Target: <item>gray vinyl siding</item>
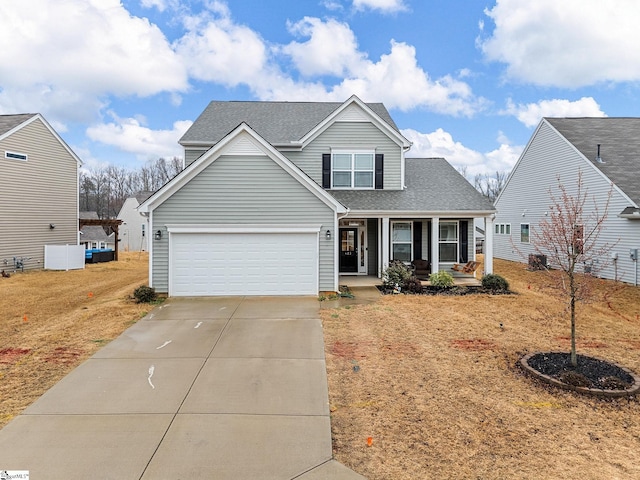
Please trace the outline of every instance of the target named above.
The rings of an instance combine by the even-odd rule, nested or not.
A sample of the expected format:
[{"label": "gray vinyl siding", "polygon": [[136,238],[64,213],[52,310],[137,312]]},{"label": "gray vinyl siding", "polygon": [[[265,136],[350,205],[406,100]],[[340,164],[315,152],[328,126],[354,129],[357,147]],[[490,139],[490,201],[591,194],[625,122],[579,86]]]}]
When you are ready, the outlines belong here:
[{"label": "gray vinyl siding", "polygon": [[375,149],[376,153],[384,155],[384,189],[401,189],[401,147],[371,123],[361,122],[336,122],[329,127],[300,152],[283,151],[282,153],[314,180],[317,184],[322,185],[322,154],[331,153],[331,149],[366,148]]},{"label": "gray vinyl siding", "polygon": [[205,148],[186,147],[185,150],[185,168],[196,160],[204,153],[209,149]]},{"label": "gray vinyl siding", "polygon": [[[76,160],[40,120],[36,119],[0,142],[0,269],[13,270],[13,257],[26,257],[25,269],[44,268],[44,245],[78,244],[78,165]],[[27,154],[29,159],[24,161],[5,158],[5,151]],[[55,224],[55,229],[50,229],[49,224]]]},{"label": "gray vinyl siding", "polygon": [[[550,203],[549,188],[558,196],[558,177],[569,193],[575,193],[578,169],[582,171],[584,187],[587,189],[589,197],[588,205],[593,205],[593,196],[598,206],[603,207],[611,187],[610,182],[574,149],[566,140],[543,121],[517,165],[496,205],[497,212],[494,224],[511,223],[511,235],[494,234],[494,257],[519,262],[527,262],[528,255],[534,252],[533,245],[520,242],[520,226],[524,223],[529,223],[531,238],[537,226],[549,210]],[[614,190],[604,228],[600,238],[601,242],[615,245],[614,251],[619,254],[616,268],[609,257],[599,259],[598,264],[594,265],[594,272],[600,277],[613,279],[617,273],[620,279],[629,283],[634,283],[636,266],[629,258],[629,248],[640,248],[640,222],[616,217],[624,208],[630,206],[630,202],[616,190]]]},{"label": "gray vinyl siding", "polygon": [[335,212],[269,158],[260,156],[243,157],[231,156],[221,156],[151,213],[153,217],[153,230],[162,229],[164,233],[160,241],[153,240],[153,286],[160,292],[168,292],[168,237],[165,226],[172,224],[203,225],[218,224],[289,224],[293,226],[303,224],[322,224],[320,231],[319,287],[321,291],[331,291],[335,289],[334,255],[333,242],[325,239],[323,233],[328,230],[333,232]]}]

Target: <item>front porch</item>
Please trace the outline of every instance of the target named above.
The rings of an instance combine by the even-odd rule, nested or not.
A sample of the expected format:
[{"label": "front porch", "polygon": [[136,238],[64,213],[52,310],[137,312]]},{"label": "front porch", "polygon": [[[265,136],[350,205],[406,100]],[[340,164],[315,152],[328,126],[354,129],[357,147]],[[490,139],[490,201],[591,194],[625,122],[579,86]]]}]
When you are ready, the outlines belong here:
[{"label": "front porch", "polygon": [[[484,274],[492,273],[492,255],[490,250],[492,243],[492,218],[488,216],[484,218],[487,233],[485,238],[488,251],[488,255],[477,255],[475,248],[475,236],[474,217],[409,217],[405,218],[382,217],[349,217],[338,220],[338,247],[339,285],[379,285],[384,271],[392,261],[399,260],[407,264],[414,263],[421,272],[420,277],[424,285],[429,285],[428,272],[446,271],[453,274],[455,285],[472,286],[481,284],[478,279]],[[463,272],[452,270],[455,265],[467,264],[473,262],[480,262],[479,268]]]}]

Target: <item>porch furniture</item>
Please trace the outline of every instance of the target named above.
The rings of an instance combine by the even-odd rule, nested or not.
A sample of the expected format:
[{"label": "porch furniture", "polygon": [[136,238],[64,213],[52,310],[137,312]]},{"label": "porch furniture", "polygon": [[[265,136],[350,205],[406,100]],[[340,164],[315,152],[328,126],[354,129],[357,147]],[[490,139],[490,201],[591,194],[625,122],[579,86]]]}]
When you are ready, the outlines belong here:
[{"label": "porch furniture", "polygon": [[480,264],[479,262],[475,261],[470,261],[463,265],[464,264],[454,264],[451,268],[455,271],[467,274],[474,274],[477,269],[479,268]]},{"label": "porch furniture", "polygon": [[420,279],[427,279],[431,273],[430,264],[429,260],[419,259],[412,260],[413,272],[416,277]]}]

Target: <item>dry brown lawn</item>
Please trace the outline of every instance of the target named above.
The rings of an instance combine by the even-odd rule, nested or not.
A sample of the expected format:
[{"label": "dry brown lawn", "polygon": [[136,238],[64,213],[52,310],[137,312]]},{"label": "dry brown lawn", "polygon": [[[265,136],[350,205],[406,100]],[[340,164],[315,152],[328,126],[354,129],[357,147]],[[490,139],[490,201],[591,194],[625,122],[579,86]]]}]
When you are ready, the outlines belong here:
[{"label": "dry brown lawn", "polygon": [[[375,304],[322,310],[331,408],[334,455],[341,462],[371,479],[565,479],[621,479],[640,478],[640,399],[600,400],[548,387],[524,375],[515,364],[524,353],[539,351],[568,351],[570,329],[563,305],[549,293],[543,272],[527,272],[523,265],[496,260],[495,271],[506,277],[517,294],[504,296],[474,295],[460,297],[387,295]],[[617,362],[640,374],[640,287],[624,286],[600,302],[581,307],[578,313],[578,352]],[[612,284],[603,281],[601,288]]]},{"label": "dry brown lawn", "polygon": [[[494,269],[508,279],[517,295],[446,297],[388,295],[375,304],[321,311],[324,326],[335,458],[373,480],[422,478],[543,479],[579,477],[583,479],[640,478],[640,399],[599,400],[549,388],[523,375],[514,364],[522,354],[533,351],[568,350],[569,325],[562,306],[545,287],[545,278],[541,272],[526,272],[521,264],[497,261]],[[148,312],[151,306],[134,304],[129,298],[136,286],[147,282],[147,254],[121,253],[121,261],[87,266],[84,271],[58,272],[29,272],[0,279],[0,428],[77,365]],[[580,308],[578,324],[578,352],[616,361],[640,373],[640,288],[624,286],[602,302]]]},{"label": "dry brown lawn", "polygon": [[81,362],[140,318],[153,307],[145,304],[137,304],[129,298],[135,288],[148,282],[148,253],[121,253],[119,262],[88,264],[84,270],[66,271],[31,271],[13,274],[10,278],[0,278],[0,428],[7,423]]}]

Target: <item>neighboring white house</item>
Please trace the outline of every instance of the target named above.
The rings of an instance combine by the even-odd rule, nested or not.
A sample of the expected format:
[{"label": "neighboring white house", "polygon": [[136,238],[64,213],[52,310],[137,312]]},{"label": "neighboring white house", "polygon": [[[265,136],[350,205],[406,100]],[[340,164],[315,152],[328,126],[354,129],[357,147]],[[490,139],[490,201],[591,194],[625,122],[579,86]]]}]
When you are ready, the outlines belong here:
[{"label": "neighboring white house", "polygon": [[116,218],[123,221],[119,228],[120,242],[120,249],[124,251],[148,251],[148,218],[142,215],[137,209],[140,204],[149,197],[150,193],[127,198],[121,208]]},{"label": "neighboring white house", "polygon": [[35,269],[44,267],[45,245],[78,245],[78,170],[82,162],[40,114],[18,114],[14,115],[0,115],[0,269]]},{"label": "neighboring white house", "polygon": [[582,172],[583,184],[590,198],[586,206],[597,205],[601,213],[613,184],[613,192],[601,241],[615,246],[607,258],[596,259],[595,264],[583,266],[597,276],[610,279],[618,278],[629,283],[638,284],[638,262],[631,257],[640,247],[640,118],[544,118],[537,127],[496,201],[497,214],[494,225],[494,257],[526,263],[529,254],[533,253],[532,235],[540,221],[548,215],[550,202],[550,188],[557,197],[559,181],[570,193],[576,189],[578,172]]}]

